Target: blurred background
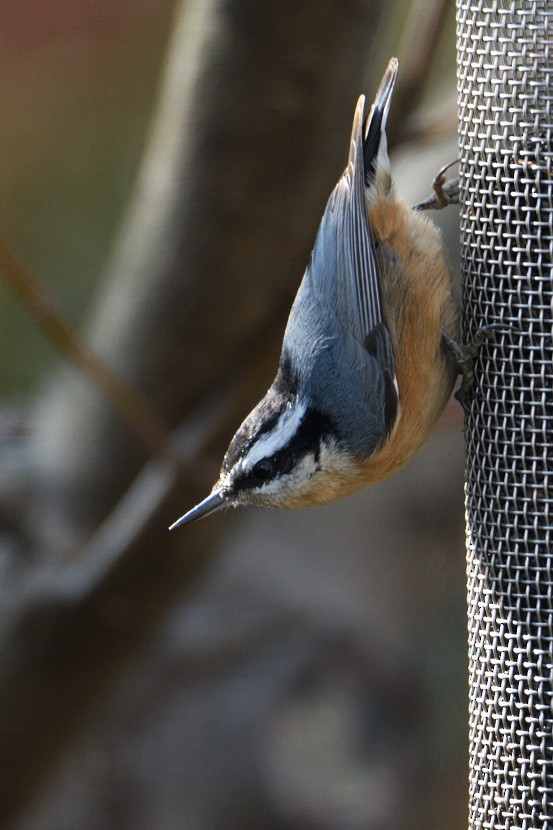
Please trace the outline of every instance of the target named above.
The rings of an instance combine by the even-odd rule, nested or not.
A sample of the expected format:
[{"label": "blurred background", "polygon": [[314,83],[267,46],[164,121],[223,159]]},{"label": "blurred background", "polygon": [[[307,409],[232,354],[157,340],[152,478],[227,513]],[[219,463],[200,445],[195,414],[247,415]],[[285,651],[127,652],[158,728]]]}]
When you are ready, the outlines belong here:
[{"label": "blurred background", "polygon": [[[424,451],[393,480],[334,505],[297,512],[230,511],[168,535],[167,525],[210,492],[229,438],[274,377],[284,325],[329,194],[344,167],[354,105],[361,91],[371,100],[389,57],[396,53],[401,68],[388,129],[397,189],[413,204],[430,195],[432,177],[456,155],[454,0],[267,0],[50,0],[0,1],[0,338],[0,826],[19,830],[134,829],[251,830],[455,830],[466,827],[466,672],[462,412],[453,402]],[[444,230],[452,268],[458,272],[458,214],[452,207],[434,217]]]}]

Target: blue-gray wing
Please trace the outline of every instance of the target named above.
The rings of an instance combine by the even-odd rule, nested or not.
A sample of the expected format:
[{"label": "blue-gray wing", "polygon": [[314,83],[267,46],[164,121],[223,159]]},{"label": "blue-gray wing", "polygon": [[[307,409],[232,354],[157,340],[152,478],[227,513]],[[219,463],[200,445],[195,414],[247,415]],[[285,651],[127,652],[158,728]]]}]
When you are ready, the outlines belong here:
[{"label": "blue-gray wing", "polygon": [[[387,161],[386,149],[375,138],[377,131],[382,136],[396,69],[391,63],[374,103],[367,124],[363,125],[364,97],[359,98],[355,113],[347,168],[330,197],[323,216],[310,261],[292,310],[282,350],[291,354],[313,398],[339,414],[350,435],[358,431],[357,444],[365,453],[383,440],[395,422],[398,409],[398,398],[393,349],[383,310],[374,240],[368,217],[368,209],[372,183],[379,164]],[[366,147],[365,136],[370,140],[371,147]]]},{"label": "blue-gray wing", "polygon": [[[326,295],[334,295],[336,313],[342,325],[350,331],[356,339],[363,343],[368,334],[376,327],[384,323],[373,235],[369,224],[363,148],[363,126],[364,98],[362,95],[357,104],[353,123],[348,164],[345,171],[332,193],[323,216],[313,252],[312,265],[315,276],[323,275],[319,289]],[[335,283],[333,287],[327,284],[329,280]],[[329,263],[333,263],[333,269],[328,268]]]},{"label": "blue-gray wing", "polygon": [[[376,358],[395,384],[395,367],[392,347],[383,311],[374,239],[369,220],[368,211],[372,183],[379,166],[388,164],[385,142],[384,127],[397,66],[391,65],[384,78],[366,124],[363,123],[364,97],[360,97],[355,112],[347,167],[331,195],[321,222],[311,259],[312,287],[333,310],[342,329],[348,332]],[[375,136],[381,136],[380,143]]]}]

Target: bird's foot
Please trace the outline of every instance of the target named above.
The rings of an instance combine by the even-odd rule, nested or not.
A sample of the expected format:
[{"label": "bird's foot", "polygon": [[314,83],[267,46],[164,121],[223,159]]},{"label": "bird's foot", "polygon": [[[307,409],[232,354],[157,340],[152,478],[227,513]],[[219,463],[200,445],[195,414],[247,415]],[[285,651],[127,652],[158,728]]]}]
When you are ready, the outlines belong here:
[{"label": "bird's foot", "polygon": [[459,203],[459,178],[455,177],[446,181],[446,172],[458,162],[459,158],[443,167],[437,174],[432,183],[433,191],[433,195],[415,206],[415,210],[441,209],[449,205]]},{"label": "bird's foot", "polygon": [[452,355],[462,379],[459,387],[454,396],[462,406],[466,414],[469,410],[469,396],[475,380],[474,365],[479,352],[483,345],[497,333],[512,334],[512,327],[501,324],[491,324],[482,327],[477,331],[471,343],[467,345],[460,344],[444,330],[442,334],[442,340],[445,348]]}]

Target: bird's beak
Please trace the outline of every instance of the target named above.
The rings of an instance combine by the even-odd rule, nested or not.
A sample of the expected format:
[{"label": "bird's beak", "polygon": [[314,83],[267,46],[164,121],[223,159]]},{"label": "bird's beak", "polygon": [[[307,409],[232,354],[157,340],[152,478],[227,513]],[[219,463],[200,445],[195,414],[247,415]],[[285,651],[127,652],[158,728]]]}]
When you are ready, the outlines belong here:
[{"label": "bird's beak", "polygon": [[217,490],[210,495],[197,505],[172,524],[169,528],[170,531],[178,527],[206,516],[224,507],[228,504],[228,500],[223,495],[221,490]]}]

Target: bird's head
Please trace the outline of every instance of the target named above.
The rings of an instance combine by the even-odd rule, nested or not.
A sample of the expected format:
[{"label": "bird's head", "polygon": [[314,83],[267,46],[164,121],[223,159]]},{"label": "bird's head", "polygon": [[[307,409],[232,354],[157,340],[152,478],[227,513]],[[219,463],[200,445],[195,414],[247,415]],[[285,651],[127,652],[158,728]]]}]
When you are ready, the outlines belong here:
[{"label": "bird's head", "polygon": [[309,400],[299,394],[295,384],[281,371],[265,396],[244,421],[230,443],[222,464],[219,480],[208,497],[173,524],[174,528],[227,506],[252,505],[268,507],[300,507],[329,502],[344,494],[357,470],[355,460],[345,447],[328,415],[313,406]]}]

